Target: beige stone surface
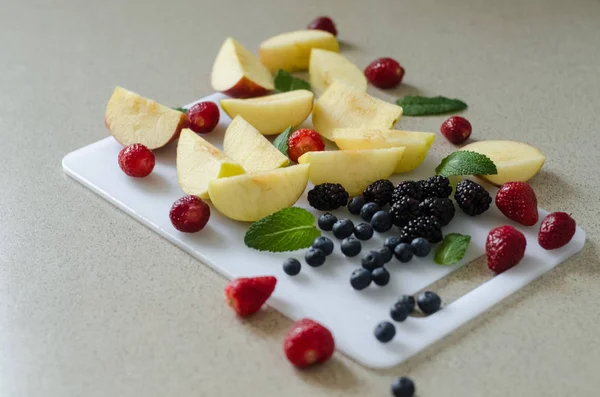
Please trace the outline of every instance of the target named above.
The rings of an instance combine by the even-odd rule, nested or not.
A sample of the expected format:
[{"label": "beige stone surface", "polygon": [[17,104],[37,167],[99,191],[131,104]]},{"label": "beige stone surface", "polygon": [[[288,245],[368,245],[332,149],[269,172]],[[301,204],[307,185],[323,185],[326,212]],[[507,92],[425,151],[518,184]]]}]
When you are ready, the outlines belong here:
[{"label": "beige stone surface", "polygon": [[[0,1],[0,326],[0,395],[6,397],[125,396],[386,396],[393,377],[407,374],[417,382],[420,397],[595,396],[600,395],[600,284],[598,252],[600,178],[598,105],[600,101],[600,3],[596,0],[533,0],[479,1],[475,0],[371,1],[147,1],[4,0]],[[60,162],[65,153],[108,136],[103,124],[104,105],[117,84],[174,107],[210,93],[209,75],[214,57],[225,36],[234,36],[254,51],[265,37],[301,28],[319,14],[330,14],[338,23],[344,55],[362,67],[378,56],[395,56],[406,67],[405,85],[393,92],[369,91],[387,100],[408,93],[438,94],[466,99],[476,139],[500,138],[524,140],[538,146],[549,158],[542,172],[533,182],[542,208],[570,211],[589,235],[582,252],[441,342],[391,371],[368,371],[339,354],[326,366],[302,372],[294,370],[282,357],[282,337],[291,322],[270,309],[248,320],[237,320],[222,301],[225,279],[62,174]],[[475,262],[438,284],[438,291],[448,301],[489,277],[483,261]],[[403,118],[401,128],[437,132],[443,117]],[[431,155],[440,157],[453,149],[444,139],[437,140]]]}]

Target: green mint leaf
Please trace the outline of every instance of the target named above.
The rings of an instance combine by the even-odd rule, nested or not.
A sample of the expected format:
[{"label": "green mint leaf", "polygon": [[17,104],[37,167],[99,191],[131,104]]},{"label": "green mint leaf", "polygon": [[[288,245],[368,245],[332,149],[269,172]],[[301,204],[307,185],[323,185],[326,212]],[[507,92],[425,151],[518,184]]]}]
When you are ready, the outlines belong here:
[{"label": "green mint leaf", "polygon": [[182,112],[182,113],[186,113],[187,111],[188,110],[182,107],[176,107],[172,109],[176,110]]},{"label": "green mint leaf", "polygon": [[467,108],[467,104],[461,100],[448,98],[441,96],[432,97],[412,96],[407,96],[397,100],[396,103],[403,108],[403,116],[414,116],[435,115],[460,111]]},{"label": "green mint leaf", "polygon": [[282,153],[286,156],[288,156],[288,140],[293,131],[291,126],[289,126],[289,127],[276,137],[274,141],[273,140],[273,145]]},{"label": "green mint leaf", "polygon": [[490,158],[482,154],[470,151],[457,151],[444,158],[435,170],[437,175],[445,176],[447,177],[457,175],[493,175],[497,174],[497,170],[496,166]]},{"label": "green mint leaf", "polygon": [[464,256],[471,240],[471,236],[454,233],[450,233],[445,236],[443,241],[436,248],[434,260],[437,264],[444,265],[452,265],[458,263]]},{"label": "green mint leaf", "polygon": [[278,252],[293,251],[303,248],[310,247],[314,239],[322,234],[315,226],[315,218],[311,213],[304,209],[296,207],[291,207],[279,211],[257,221],[252,224],[246,233],[244,241],[247,246],[262,251]]},{"label": "green mint leaf", "polygon": [[309,83],[299,78],[295,77],[286,71],[282,69],[278,69],[275,75],[274,81],[275,89],[281,92],[285,92],[290,91],[303,89],[307,90],[311,90],[311,87]]}]

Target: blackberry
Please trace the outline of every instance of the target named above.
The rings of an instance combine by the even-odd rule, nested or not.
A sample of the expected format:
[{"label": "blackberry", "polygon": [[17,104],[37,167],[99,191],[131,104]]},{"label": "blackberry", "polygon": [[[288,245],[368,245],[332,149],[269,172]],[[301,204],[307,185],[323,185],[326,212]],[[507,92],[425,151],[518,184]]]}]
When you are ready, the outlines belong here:
[{"label": "blackberry", "polygon": [[[440,223],[434,218],[427,216],[423,216],[409,222],[403,229],[407,236],[415,236],[413,239],[417,237],[422,237],[426,239],[432,243],[437,243],[443,240],[443,236]],[[408,243],[412,242],[412,238],[409,242]]]},{"label": "blackberry", "polygon": [[418,205],[422,213],[427,216],[432,216],[438,220],[441,226],[447,226],[453,218],[455,214],[455,208],[452,200],[448,198],[444,198],[428,197]]},{"label": "blackberry", "polygon": [[403,226],[400,230],[398,237],[400,243],[404,243],[409,244],[416,238],[418,237],[413,229],[409,229]]},{"label": "blackberry", "polygon": [[341,184],[324,183],[316,186],[308,192],[308,200],[310,205],[314,208],[321,211],[327,211],[334,210],[347,205],[349,197],[349,195]]},{"label": "blackberry", "polygon": [[423,193],[420,182],[410,180],[408,181],[404,181],[400,183],[396,186],[392,195],[392,202],[396,202],[400,197],[407,196],[415,199],[419,201],[423,200]]},{"label": "blackberry", "polygon": [[419,206],[419,202],[415,199],[408,196],[400,196],[392,205],[389,211],[393,221],[394,225],[399,226],[405,226],[408,222],[417,218],[423,215],[421,210]]},{"label": "blackberry", "polygon": [[452,191],[448,177],[438,176],[433,176],[429,178],[420,182],[423,193],[423,199],[428,197],[432,197],[447,198],[451,195]]},{"label": "blackberry", "polygon": [[489,193],[480,185],[470,180],[466,180],[466,179],[457,184],[455,199],[459,207],[467,214],[471,216],[480,215],[489,209],[492,199]]},{"label": "blackberry", "polygon": [[363,197],[369,202],[374,202],[380,206],[384,206],[389,203],[392,199],[392,194],[394,190],[394,186],[392,182],[388,180],[383,179],[374,182],[365,189],[363,193]]}]

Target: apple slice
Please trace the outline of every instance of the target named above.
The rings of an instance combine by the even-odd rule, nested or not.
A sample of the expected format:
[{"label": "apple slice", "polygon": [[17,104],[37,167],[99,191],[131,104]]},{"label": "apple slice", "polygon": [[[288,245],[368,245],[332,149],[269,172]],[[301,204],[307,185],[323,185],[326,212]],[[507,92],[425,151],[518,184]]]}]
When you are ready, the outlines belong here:
[{"label": "apple slice", "polygon": [[221,106],[226,113],[232,118],[237,116],[241,116],[262,134],[267,135],[279,134],[289,126],[295,126],[299,125],[309,116],[313,106],[314,94],[306,90],[296,90],[257,98],[245,99],[224,99],[220,101]]},{"label": "apple slice", "polygon": [[226,39],[217,56],[214,63],[211,76],[211,83],[214,90],[222,92],[227,95],[238,98],[244,98],[260,96],[266,94],[274,88],[273,78],[269,71],[263,66],[255,56],[238,42],[232,38]]},{"label": "apple slice", "polygon": [[246,121],[240,116],[236,116],[227,129],[224,136],[223,145],[225,153],[241,165],[246,171],[250,173],[270,170],[282,167],[289,164],[289,159],[284,155],[268,140],[255,128]]},{"label": "apple slice", "polygon": [[358,90],[339,81],[334,81],[320,98],[316,102],[313,109],[312,119],[315,129],[326,139],[333,140],[333,130],[337,128],[363,128],[388,129],[394,126],[402,114],[402,108],[398,106],[373,97],[362,91]]},{"label": "apple slice", "polygon": [[260,45],[259,52],[259,56],[261,63],[267,67],[272,73],[279,69],[283,69],[289,72],[305,70],[308,69],[311,50],[317,48],[338,52],[339,50],[339,45],[335,36],[328,32],[317,30],[302,30],[281,34],[266,40]]},{"label": "apple slice", "polygon": [[311,50],[309,69],[310,83],[313,90],[319,95],[323,93],[331,84],[334,81],[339,80],[359,90],[367,92],[367,79],[361,70],[345,57],[339,53],[315,48]]},{"label": "apple slice", "polygon": [[152,150],[162,147],[177,139],[182,129],[188,126],[188,120],[185,114],[160,104],[121,87],[117,86],[108,102],[105,114],[105,125],[116,140],[124,146],[139,142]]},{"label": "apple slice", "polygon": [[247,174],[219,179],[214,179],[209,182],[209,194],[213,205],[218,211],[229,218],[240,221],[252,222],[260,219],[270,214],[293,205],[303,193],[308,183],[309,165],[297,165],[289,167],[251,174]]},{"label": "apple slice", "polygon": [[307,152],[298,159],[298,164],[310,164],[310,181],[315,185],[323,183],[340,183],[348,192],[352,196],[361,194],[368,185],[376,180],[389,178],[394,172],[402,158],[405,148],[387,148],[385,149],[355,150],[312,152]]},{"label": "apple slice", "polygon": [[365,129],[335,129],[333,132],[333,138],[338,147],[343,150],[349,150],[372,149],[396,147],[404,147],[405,149],[402,159],[396,169],[396,173],[402,173],[411,171],[421,165],[425,158],[436,137],[435,133],[405,131],[397,130]]},{"label": "apple slice", "polygon": [[245,172],[243,168],[218,149],[189,129],[184,129],[181,134],[178,142],[177,149],[176,165],[179,185],[186,194],[198,196],[204,199],[208,197],[208,182],[213,179],[232,176],[242,174]]},{"label": "apple slice", "polygon": [[537,174],[544,164],[546,157],[536,148],[523,142],[506,140],[490,140],[470,143],[459,150],[471,151],[483,154],[489,157],[496,165],[498,173],[495,175],[481,175],[480,177],[498,186],[510,181],[527,181]]}]

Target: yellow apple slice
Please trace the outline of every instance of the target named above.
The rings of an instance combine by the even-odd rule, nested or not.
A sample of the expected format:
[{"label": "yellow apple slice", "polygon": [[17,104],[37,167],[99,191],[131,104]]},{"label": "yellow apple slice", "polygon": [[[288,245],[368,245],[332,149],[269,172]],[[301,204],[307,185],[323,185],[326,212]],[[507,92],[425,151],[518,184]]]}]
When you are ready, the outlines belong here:
[{"label": "yellow apple slice", "polygon": [[298,159],[298,164],[310,164],[310,172],[309,179],[315,185],[323,183],[339,183],[346,189],[351,196],[361,194],[368,185],[377,180],[389,178],[394,172],[402,158],[405,148],[388,148],[386,149],[354,150],[311,152],[307,152]]},{"label": "yellow apple slice", "polygon": [[394,126],[402,114],[402,108],[398,106],[373,97],[362,91],[358,90],[339,81],[334,81],[324,93],[316,102],[313,109],[312,119],[315,129],[326,139],[333,140],[333,130],[337,128],[365,128],[388,129]]},{"label": "yellow apple slice", "polygon": [[299,125],[309,116],[313,106],[314,94],[307,90],[296,90],[267,96],[248,99],[224,99],[220,101],[221,106],[226,113],[233,119],[238,115],[242,117],[262,134],[267,135],[279,134],[289,126],[295,126]]},{"label": "yellow apple slice", "polygon": [[214,179],[209,182],[209,195],[213,205],[221,213],[231,219],[249,222],[255,221],[282,209],[293,206],[303,193],[308,183],[309,165],[297,165],[280,169],[251,174],[247,174],[219,179]]},{"label": "yellow apple slice", "polygon": [[372,149],[396,147],[404,147],[405,149],[402,159],[396,169],[396,173],[402,173],[411,171],[421,165],[425,158],[436,137],[435,133],[405,131],[397,130],[367,129],[335,129],[333,132],[333,138],[337,146],[343,150],[349,150]]},{"label": "yellow apple slice", "polygon": [[108,102],[105,114],[105,125],[116,140],[124,146],[139,142],[152,150],[162,147],[174,140],[177,139],[182,129],[188,126],[188,119],[184,113],[177,111],[125,89],[117,86]]},{"label": "yellow apple slice", "polygon": [[495,163],[498,172],[497,175],[481,175],[481,177],[498,186],[506,182],[513,181],[527,181],[537,174],[544,164],[546,157],[536,148],[523,142],[506,140],[490,140],[471,143],[461,148],[460,150],[472,151],[486,155]]},{"label": "yellow apple slice", "polygon": [[266,94],[274,88],[273,78],[271,74],[260,62],[255,56],[238,42],[232,38],[228,38],[222,46],[215,60],[212,71],[211,78],[211,83],[214,90],[222,92],[227,95],[238,98],[244,98],[260,96]]},{"label": "yellow apple slice", "polygon": [[345,57],[339,53],[315,48],[311,50],[309,69],[310,83],[313,90],[318,95],[322,94],[334,81],[338,80],[359,90],[363,91],[367,91],[367,81],[363,72]]},{"label": "yellow apple slice", "polygon": [[259,56],[261,63],[274,73],[278,69],[283,69],[289,72],[304,70],[308,68],[311,49],[316,48],[339,52],[339,45],[335,36],[327,32],[319,30],[301,30],[292,32],[281,34],[266,40],[260,45],[259,52]]},{"label": "yellow apple slice", "polygon": [[271,170],[285,166],[289,164],[289,159],[284,155],[268,140],[255,128],[246,121],[240,116],[236,116],[227,129],[224,136],[223,145],[225,153],[238,163],[249,173]]},{"label": "yellow apple slice", "polygon": [[208,198],[208,184],[210,180],[242,174],[245,172],[243,168],[218,149],[189,129],[184,129],[181,134],[178,142],[177,149],[176,165],[179,185],[186,194],[198,196],[202,198]]}]

